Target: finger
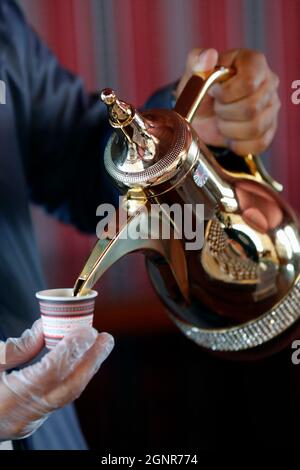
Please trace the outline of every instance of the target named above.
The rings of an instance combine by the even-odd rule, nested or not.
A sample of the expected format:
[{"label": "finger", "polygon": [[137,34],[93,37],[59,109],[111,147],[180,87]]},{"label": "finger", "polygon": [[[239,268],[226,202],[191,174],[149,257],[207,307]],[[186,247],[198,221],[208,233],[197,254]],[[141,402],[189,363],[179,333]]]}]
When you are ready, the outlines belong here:
[{"label": "finger", "polygon": [[[8,389],[8,399],[18,411],[19,416],[23,416],[24,423],[34,420],[44,419],[52,412],[77,398],[82,392],[88,383],[112,350],[114,343],[113,337],[106,333],[99,334],[92,347],[88,348],[86,352],[82,355],[80,360],[75,367],[71,367],[71,373],[63,380],[56,380],[55,386],[48,388],[46,383],[43,388],[32,390],[32,384],[27,381],[28,377],[23,377],[21,372],[3,376],[3,385]],[[85,329],[81,329],[82,334]],[[39,376],[39,380],[43,379]],[[37,394],[33,393],[37,390]]]},{"label": "finger", "polygon": [[233,66],[237,73],[231,78],[221,84],[216,84],[211,88],[210,93],[217,100],[224,103],[232,103],[253,94],[268,77],[270,73],[270,71],[265,58],[262,53],[245,49],[241,51],[230,51],[220,56],[219,63],[220,65],[229,66]]},{"label": "finger", "polygon": [[263,82],[259,88],[254,94],[235,102],[226,104],[216,100],[214,102],[214,110],[217,116],[223,120],[236,121],[247,121],[254,118],[273,100],[274,100],[279,83],[278,77],[272,73],[269,79]]},{"label": "finger", "polygon": [[276,117],[280,106],[279,100],[275,99],[273,103],[266,108],[262,113],[250,121],[230,121],[219,119],[217,119],[217,126],[219,131],[222,135],[228,139],[236,140],[240,141],[245,140],[256,139],[263,135],[272,125],[273,121]]},{"label": "finger", "polygon": [[188,55],[186,67],[186,70],[178,85],[176,92],[177,98],[181,93],[186,84],[192,75],[197,72],[210,70],[215,67],[218,59],[218,52],[214,49],[204,49],[198,48],[192,50]]},{"label": "finger", "polygon": [[201,52],[198,56],[194,57],[194,60],[192,66],[192,72],[194,73],[208,71],[212,70],[216,65],[218,60],[218,53],[216,49],[210,48],[211,49],[207,49],[201,50]]},{"label": "finger", "polygon": [[43,334],[42,323],[40,319],[33,324],[31,328],[24,331],[20,338],[9,338],[5,343],[5,357],[4,361],[6,363],[0,366],[0,371],[12,368],[30,361],[43,349],[44,345],[44,339]]},{"label": "finger", "polygon": [[203,141],[207,145],[212,145],[218,147],[227,147],[227,139],[219,132],[217,124],[217,116],[204,116],[198,117],[197,114],[193,122],[193,127],[196,131],[199,136]]},{"label": "finger", "polygon": [[209,70],[215,66],[217,62],[218,58],[218,53],[216,49],[210,48],[206,49],[202,48],[193,48],[189,53],[187,59],[186,67],[186,71],[191,74],[194,70],[198,71]]},{"label": "finger", "polygon": [[46,400],[54,407],[62,407],[78,398],[111,352],[114,346],[114,341],[112,336],[106,333],[102,333],[98,337],[94,345],[85,355],[83,359],[70,376],[55,389],[54,389],[47,395]]},{"label": "finger", "polygon": [[18,398],[11,391],[3,382],[0,382],[0,394],[1,398],[0,403],[0,414],[1,418],[0,423],[0,440],[13,440],[27,437],[31,434],[36,431],[39,426],[45,421],[48,415],[46,414],[41,415],[38,411],[33,412],[33,410]]},{"label": "finger", "polygon": [[[94,344],[86,353],[78,365],[68,378],[61,382],[58,382],[56,387],[50,391],[45,390],[44,395],[37,401],[35,396],[23,397],[18,397],[16,402],[15,394],[10,392],[10,387],[3,390],[3,397],[5,397],[6,409],[10,409],[10,412],[18,415],[16,420],[17,428],[13,431],[17,435],[28,431],[28,423],[32,423],[35,428],[38,427],[49,414],[57,409],[62,407],[78,398],[96,372],[113,349],[114,343],[112,336],[106,333],[101,333],[97,338]],[[1,391],[1,386],[5,384],[0,384],[0,393]],[[0,404],[0,414],[1,412],[1,402]]]},{"label": "finger", "polygon": [[6,384],[15,394],[25,399],[35,396],[37,401],[44,396],[44,394],[54,388],[70,375],[83,358],[85,353],[92,347],[99,335],[95,329],[88,327],[83,327],[73,331],[61,341],[58,344],[55,348],[43,357],[41,361],[25,368],[20,371],[15,371],[2,378]]},{"label": "finger", "polygon": [[246,155],[250,153],[253,154],[258,154],[264,152],[269,146],[274,136],[277,126],[276,120],[269,129],[260,137],[258,139],[241,141],[235,140],[229,142],[229,146],[232,151],[238,155]]},{"label": "finger", "polygon": [[194,48],[189,52],[187,57],[186,68],[188,71],[192,71],[201,53],[204,49],[202,48]]}]

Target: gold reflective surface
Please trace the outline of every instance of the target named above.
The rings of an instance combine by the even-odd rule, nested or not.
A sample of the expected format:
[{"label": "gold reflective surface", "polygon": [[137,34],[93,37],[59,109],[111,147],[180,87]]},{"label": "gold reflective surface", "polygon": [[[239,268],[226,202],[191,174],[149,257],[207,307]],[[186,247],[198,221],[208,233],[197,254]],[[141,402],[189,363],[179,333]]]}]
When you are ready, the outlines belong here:
[{"label": "gold reflective surface", "polygon": [[[127,210],[115,235],[105,234],[97,243],[75,285],[75,295],[80,295],[93,286],[106,270],[121,257],[133,251],[141,250],[145,252],[150,276],[156,290],[168,308],[173,319],[185,334],[202,346],[219,351],[235,351],[256,347],[278,336],[297,321],[300,314],[300,290],[298,286],[300,267],[300,246],[299,223],[297,216],[280,195],[282,186],[271,178],[264,168],[258,156],[232,157],[237,160],[234,170],[221,163],[201,141],[192,127],[192,119],[208,89],[215,82],[230,78],[235,71],[220,67],[206,77],[192,76],[178,100],[174,111],[154,110],[139,115],[132,106],[118,100],[111,89],[102,97],[108,106],[112,125],[122,133],[112,135],[106,150],[105,165],[113,181],[125,195],[125,205],[120,211]],[[202,246],[192,250],[187,248],[191,241],[188,234],[182,232],[184,213],[181,220],[175,219],[172,213],[164,209],[176,204],[183,209],[188,203],[192,209],[190,216],[194,227],[204,232]],[[163,237],[162,222],[168,223],[171,229],[169,238]],[[123,236],[125,231],[145,233],[143,238]],[[200,203],[204,205],[203,219],[199,218],[197,207]],[[151,212],[152,205],[157,205],[162,211]]]}]

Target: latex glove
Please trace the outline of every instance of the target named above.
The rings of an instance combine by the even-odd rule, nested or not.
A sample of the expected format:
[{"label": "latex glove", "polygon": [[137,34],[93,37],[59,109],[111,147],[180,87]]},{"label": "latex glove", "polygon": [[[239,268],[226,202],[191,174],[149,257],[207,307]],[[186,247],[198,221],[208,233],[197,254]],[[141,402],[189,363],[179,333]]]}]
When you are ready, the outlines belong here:
[{"label": "latex glove", "polygon": [[229,147],[232,151],[239,155],[246,155],[250,153],[261,153],[269,146],[274,136],[277,126],[278,114],[280,103],[277,90],[279,83],[278,77],[270,68],[264,55],[259,51],[247,49],[238,49],[230,50],[220,54],[214,49],[194,49],[188,56],[185,72],[178,86],[177,95],[179,94],[192,74],[201,71],[210,71],[217,65],[230,66],[236,70],[236,74],[221,84],[216,84],[211,88],[197,112],[192,125],[204,142],[209,145]]},{"label": "latex glove", "polygon": [[78,398],[84,389],[111,351],[114,345],[114,341],[111,335],[104,333],[99,334],[95,329],[87,327],[74,330],[67,336],[52,350],[43,357],[40,361],[21,370],[8,373],[4,371],[33,359],[44,346],[41,321],[37,320],[30,330],[26,330],[19,339],[11,338],[0,346],[5,348],[5,365],[0,364],[0,440],[13,440],[28,437],[44,422],[51,413]]}]

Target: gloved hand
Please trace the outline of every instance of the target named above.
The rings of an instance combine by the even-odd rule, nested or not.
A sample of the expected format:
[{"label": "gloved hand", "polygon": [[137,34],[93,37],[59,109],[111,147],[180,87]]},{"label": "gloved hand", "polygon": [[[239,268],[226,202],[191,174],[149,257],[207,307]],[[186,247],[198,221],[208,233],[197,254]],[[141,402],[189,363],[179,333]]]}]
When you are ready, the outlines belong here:
[{"label": "gloved hand", "polygon": [[112,350],[114,343],[112,336],[106,333],[99,334],[95,329],[87,327],[75,330],[63,339],[56,347],[43,357],[40,361],[21,370],[8,373],[4,371],[17,366],[33,359],[44,346],[41,320],[37,320],[30,330],[26,330],[19,339],[11,338],[1,345],[5,352],[5,364],[0,364],[0,440],[13,440],[27,437],[37,430],[40,425],[46,420],[49,414],[78,398],[91,379]]}]

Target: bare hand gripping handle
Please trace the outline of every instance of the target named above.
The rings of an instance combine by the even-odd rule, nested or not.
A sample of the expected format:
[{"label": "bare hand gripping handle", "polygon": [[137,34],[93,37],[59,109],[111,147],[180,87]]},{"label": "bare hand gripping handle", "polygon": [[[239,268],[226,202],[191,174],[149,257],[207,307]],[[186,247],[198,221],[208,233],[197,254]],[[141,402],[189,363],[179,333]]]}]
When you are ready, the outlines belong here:
[{"label": "bare hand gripping handle", "polygon": [[194,74],[189,80],[178,98],[174,109],[189,122],[192,122],[194,115],[201,104],[209,89],[213,84],[222,82],[232,77],[235,73],[233,69],[225,67],[216,67],[213,71],[209,72]]}]

